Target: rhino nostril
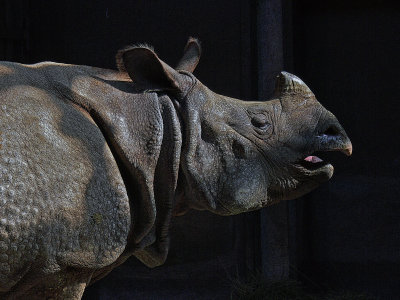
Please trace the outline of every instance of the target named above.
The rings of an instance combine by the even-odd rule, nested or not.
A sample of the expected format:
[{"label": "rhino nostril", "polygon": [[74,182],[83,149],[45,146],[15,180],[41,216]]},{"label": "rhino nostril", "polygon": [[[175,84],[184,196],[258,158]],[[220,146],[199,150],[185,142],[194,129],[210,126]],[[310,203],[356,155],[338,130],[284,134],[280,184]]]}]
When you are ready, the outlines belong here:
[{"label": "rhino nostril", "polygon": [[322,133],[329,136],[335,136],[339,134],[340,132],[339,128],[335,127],[337,126],[332,125],[330,126]]}]

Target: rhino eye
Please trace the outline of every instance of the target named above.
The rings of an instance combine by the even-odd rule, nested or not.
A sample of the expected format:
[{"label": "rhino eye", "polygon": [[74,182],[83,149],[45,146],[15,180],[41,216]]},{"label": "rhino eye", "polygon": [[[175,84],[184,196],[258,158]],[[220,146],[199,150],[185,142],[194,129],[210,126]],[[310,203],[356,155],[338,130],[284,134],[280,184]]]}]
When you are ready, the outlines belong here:
[{"label": "rhino eye", "polygon": [[260,114],[253,116],[251,120],[252,125],[258,128],[263,130],[267,129],[270,125],[270,124],[267,119],[267,117],[263,114]]}]

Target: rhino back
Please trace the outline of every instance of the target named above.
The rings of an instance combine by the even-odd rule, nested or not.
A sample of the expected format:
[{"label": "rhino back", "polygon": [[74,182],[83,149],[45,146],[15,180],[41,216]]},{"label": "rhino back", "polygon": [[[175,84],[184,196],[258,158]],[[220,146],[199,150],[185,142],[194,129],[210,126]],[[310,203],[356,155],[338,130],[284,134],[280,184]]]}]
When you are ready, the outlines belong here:
[{"label": "rhino back", "polygon": [[[0,292],[6,291],[28,273],[38,271],[51,273],[69,266],[93,268],[98,268],[112,263],[124,250],[130,226],[130,209],[125,187],[117,166],[100,130],[85,113],[58,96],[47,83],[46,79],[36,69],[9,63],[0,63],[0,70]],[[37,265],[38,260],[44,264]]]}]

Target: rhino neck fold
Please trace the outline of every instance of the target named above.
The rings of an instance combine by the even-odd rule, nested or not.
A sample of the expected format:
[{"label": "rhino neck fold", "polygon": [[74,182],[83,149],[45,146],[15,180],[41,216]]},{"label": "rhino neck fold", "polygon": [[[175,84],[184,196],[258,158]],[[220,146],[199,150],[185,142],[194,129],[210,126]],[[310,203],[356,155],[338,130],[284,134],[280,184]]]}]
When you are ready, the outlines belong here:
[{"label": "rhino neck fold", "polygon": [[213,92],[201,85],[196,84],[186,96],[185,98],[178,101],[174,101],[176,109],[179,113],[182,124],[182,151],[180,163],[180,174],[177,201],[177,206],[174,213],[177,215],[182,215],[190,209],[203,210],[213,210],[216,206],[215,198],[210,191],[201,180],[202,176],[198,173],[198,169],[197,165],[202,163],[196,159],[199,144],[202,138],[201,112],[204,111],[204,107],[209,99],[213,97]]}]

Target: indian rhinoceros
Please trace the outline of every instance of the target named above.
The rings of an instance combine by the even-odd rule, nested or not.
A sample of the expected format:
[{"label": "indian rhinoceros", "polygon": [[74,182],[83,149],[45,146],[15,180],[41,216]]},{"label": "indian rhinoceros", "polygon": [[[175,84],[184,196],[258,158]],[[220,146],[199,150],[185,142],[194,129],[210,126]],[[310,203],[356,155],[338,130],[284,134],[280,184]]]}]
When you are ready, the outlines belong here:
[{"label": "indian rhinoceros", "polygon": [[333,173],[333,166],[313,154],[318,151],[341,151],[350,156],[352,149],[351,142],[336,118],[319,103],[309,88],[296,76],[283,72],[277,76],[275,96],[269,101],[247,102],[213,93],[192,74],[199,60],[201,49],[197,40],[189,39],[181,60],[175,69],[158,58],[153,49],[145,45],[127,47],[117,53],[118,72],[93,67],[46,62],[30,65],[6,62],[0,63],[0,299],[29,298],[80,299],[86,286],[105,275],[132,255],[151,268],[165,262],[168,250],[168,229],[171,217],[182,214],[189,209],[207,210],[220,215],[231,215],[253,210],[303,195],[329,179]]}]

